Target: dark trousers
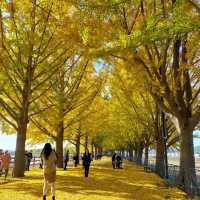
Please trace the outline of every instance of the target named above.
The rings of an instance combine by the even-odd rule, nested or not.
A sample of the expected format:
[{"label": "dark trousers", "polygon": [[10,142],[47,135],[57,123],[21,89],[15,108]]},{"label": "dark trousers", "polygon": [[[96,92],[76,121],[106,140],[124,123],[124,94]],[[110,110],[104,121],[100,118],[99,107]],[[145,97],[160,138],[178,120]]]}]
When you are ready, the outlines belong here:
[{"label": "dark trousers", "polygon": [[27,164],[26,169],[28,172],[30,170],[30,166],[31,160],[27,160]]},{"label": "dark trousers", "polygon": [[5,181],[8,175],[9,169],[10,168],[8,168],[6,169],[5,170]]},{"label": "dark trousers", "polygon": [[88,177],[89,173],[89,169],[90,165],[86,165],[84,166],[85,170],[85,177]]},{"label": "dark trousers", "polygon": [[78,163],[78,160],[75,160],[74,162],[74,166],[77,167]]},{"label": "dark trousers", "polygon": [[64,170],[66,170],[68,161],[64,161]]},{"label": "dark trousers", "polygon": [[117,168],[116,167],[116,163],[117,162],[113,161],[112,162],[113,169]]}]

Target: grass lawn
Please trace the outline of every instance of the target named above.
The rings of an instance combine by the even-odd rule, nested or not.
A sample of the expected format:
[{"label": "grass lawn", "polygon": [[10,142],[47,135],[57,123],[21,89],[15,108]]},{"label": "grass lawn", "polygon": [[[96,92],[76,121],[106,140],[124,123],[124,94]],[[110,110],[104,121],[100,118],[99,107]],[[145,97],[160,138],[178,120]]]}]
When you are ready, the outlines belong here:
[{"label": "grass lawn", "polygon": [[[152,173],[145,173],[142,168],[126,163],[123,170],[113,170],[111,167],[111,163],[106,157],[101,161],[94,161],[92,165],[89,178],[83,177],[82,167],[75,168],[71,167],[66,171],[60,170],[57,171],[56,194],[56,199],[59,200],[161,200],[165,199],[176,200],[182,200],[186,199],[185,194],[181,191],[175,188],[168,188],[165,184],[158,176]],[[26,177],[15,179],[9,177],[5,183],[1,177],[0,179],[0,200],[37,200],[42,199],[42,182],[43,184],[42,170],[38,169],[34,169],[31,171],[26,173]],[[47,199],[51,200],[50,191]]]}]

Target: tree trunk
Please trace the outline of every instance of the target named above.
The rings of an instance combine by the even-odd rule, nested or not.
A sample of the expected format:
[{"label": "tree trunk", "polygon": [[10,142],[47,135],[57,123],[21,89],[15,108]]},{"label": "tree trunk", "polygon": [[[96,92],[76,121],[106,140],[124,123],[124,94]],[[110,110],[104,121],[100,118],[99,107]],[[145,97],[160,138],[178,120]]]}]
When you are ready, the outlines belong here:
[{"label": "tree trunk", "polygon": [[162,130],[158,131],[157,135],[156,148],[156,165],[155,167],[156,173],[162,177],[166,176],[165,175],[165,162],[164,157],[165,159],[164,147],[162,135],[162,131],[160,131]]},{"label": "tree trunk", "polygon": [[162,177],[166,176],[165,175],[165,159],[164,161],[165,156],[165,152],[162,134],[161,121],[161,112],[157,104],[156,109],[156,116],[154,123],[154,127],[156,143],[156,159],[155,170],[158,175]]},{"label": "tree trunk", "polygon": [[63,146],[64,130],[64,124],[63,120],[61,121],[60,122],[58,126],[58,130],[56,142],[56,151],[58,158],[57,164],[58,168],[63,168]]},{"label": "tree trunk", "polygon": [[135,163],[137,160],[137,156],[138,152],[135,148],[134,154],[134,158],[133,159]]},{"label": "tree trunk", "polygon": [[129,161],[129,152],[126,148],[126,157]]},{"label": "tree trunk", "polygon": [[129,157],[129,153],[126,148],[125,153],[125,158],[128,159]]},{"label": "tree trunk", "polygon": [[144,165],[147,166],[148,166],[148,155],[149,147],[147,146],[145,146],[145,152]]},{"label": "tree trunk", "polygon": [[22,106],[21,112],[18,119],[18,124],[17,139],[16,144],[15,161],[13,173],[13,176],[16,177],[22,177],[24,176],[25,166],[25,151],[26,139],[27,125],[29,121],[28,120],[28,94],[29,94],[28,90],[28,86],[25,86],[23,93],[23,104],[22,102],[23,108]]},{"label": "tree trunk", "polygon": [[99,152],[102,156],[103,151],[103,147],[99,147]]},{"label": "tree trunk", "polygon": [[26,137],[27,123],[25,123],[21,122],[18,126],[17,139],[16,144],[15,161],[13,173],[14,177],[22,177],[24,176],[25,166],[25,147]]},{"label": "tree trunk", "polygon": [[81,139],[80,133],[77,134],[76,143],[76,153],[78,156],[78,165],[80,162],[79,158],[80,152],[80,137]]},{"label": "tree trunk", "polygon": [[93,159],[94,157],[94,146],[93,139],[91,145],[91,151]]},{"label": "tree trunk", "polygon": [[140,147],[138,150],[136,163],[140,165],[142,164],[142,157],[143,151],[143,147]]},{"label": "tree trunk", "polygon": [[29,67],[28,67],[25,81],[22,94],[22,106],[20,111],[19,116],[17,123],[18,127],[17,136],[16,146],[15,161],[13,173],[14,177],[22,177],[24,176],[25,166],[25,151],[26,139],[27,125],[29,121],[28,117],[29,103],[29,96],[31,92],[31,78],[33,74],[33,72],[31,66],[31,58],[30,56],[29,63]]},{"label": "tree trunk", "polygon": [[122,157],[124,160],[125,156],[125,150],[123,148],[122,153]]},{"label": "tree trunk", "polygon": [[181,140],[180,159],[180,169],[179,178],[178,180],[180,185],[183,186],[185,191],[191,196],[193,196],[198,193],[197,184],[197,179],[195,169],[195,159],[194,155],[193,136],[193,129],[188,126],[182,126],[180,127],[181,135]]},{"label": "tree trunk", "polygon": [[97,157],[98,150],[96,145],[94,145],[95,149],[95,159],[96,161]]},{"label": "tree trunk", "polygon": [[88,135],[86,133],[85,138],[85,152],[88,148]]},{"label": "tree trunk", "polygon": [[133,161],[133,149],[131,147],[129,150],[129,160],[132,161]]}]

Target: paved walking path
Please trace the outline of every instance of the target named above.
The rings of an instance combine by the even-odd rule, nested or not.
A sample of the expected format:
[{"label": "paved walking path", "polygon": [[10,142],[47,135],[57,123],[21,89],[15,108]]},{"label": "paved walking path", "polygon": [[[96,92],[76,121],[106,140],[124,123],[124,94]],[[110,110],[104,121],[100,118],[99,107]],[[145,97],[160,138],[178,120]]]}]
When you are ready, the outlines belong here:
[{"label": "paved walking path", "polygon": [[[182,200],[186,199],[183,192],[175,188],[168,188],[165,184],[159,177],[152,173],[145,173],[142,168],[127,163],[124,165],[124,169],[118,170],[113,170],[110,165],[111,165],[110,160],[104,159],[101,161],[97,161],[93,162],[89,178],[83,177],[83,172],[81,166],[77,168],[70,167],[68,171],[58,170],[57,174],[56,193],[57,200],[162,200],[166,199],[175,200]],[[0,178],[0,200],[38,200],[42,199],[42,171],[38,169],[34,169],[26,174],[26,178],[14,179],[9,178],[5,184],[2,178]],[[47,199],[51,200],[50,194],[49,194]]]}]

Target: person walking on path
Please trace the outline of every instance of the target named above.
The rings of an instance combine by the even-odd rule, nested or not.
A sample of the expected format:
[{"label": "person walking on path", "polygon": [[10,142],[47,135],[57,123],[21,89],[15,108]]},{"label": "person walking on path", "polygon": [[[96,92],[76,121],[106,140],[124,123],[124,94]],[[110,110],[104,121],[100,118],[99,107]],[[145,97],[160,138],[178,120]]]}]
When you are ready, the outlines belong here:
[{"label": "person walking on path", "polygon": [[32,151],[31,151],[27,153],[27,171],[31,170],[30,169],[31,159],[32,161],[33,156]]},{"label": "person walking on path", "polygon": [[48,184],[51,184],[52,200],[55,200],[55,190],[56,172],[57,155],[56,153],[52,148],[50,143],[46,143],[42,151],[41,155],[41,159],[43,164],[44,174],[44,178],[43,195],[43,200],[46,200],[46,196],[48,188]]},{"label": "person walking on path", "polygon": [[68,169],[67,168],[67,166],[69,159],[69,151],[68,149],[65,153],[64,158],[64,170]]},{"label": "person walking on path", "polygon": [[114,170],[116,167],[116,153],[114,153],[112,157],[112,164]]},{"label": "person walking on path", "polygon": [[25,171],[27,171],[28,165],[28,151],[26,149],[24,156],[24,165]]},{"label": "person walking on path", "polygon": [[28,171],[30,170],[30,166],[32,158],[33,158],[32,151],[25,151],[25,170]]},{"label": "person walking on path", "polygon": [[91,153],[90,155],[88,148],[83,155],[82,159],[83,161],[83,166],[85,170],[85,177],[88,177],[89,173],[90,164],[91,162]]},{"label": "person walking on path", "polygon": [[76,153],[73,157],[74,163],[74,167],[77,167],[79,160],[79,155]]},{"label": "person walking on path", "polygon": [[118,169],[122,169],[122,159],[120,155],[117,155],[116,158],[116,166]]},{"label": "person walking on path", "polygon": [[10,153],[9,155],[8,151],[5,151],[4,155],[2,157],[2,169],[4,170],[5,176],[5,180],[6,180],[9,170],[9,169],[11,158]]},{"label": "person walking on path", "polygon": [[3,155],[3,151],[4,150],[0,149],[0,177],[2,174],[2,170],[3,160],[2,162]]}]

